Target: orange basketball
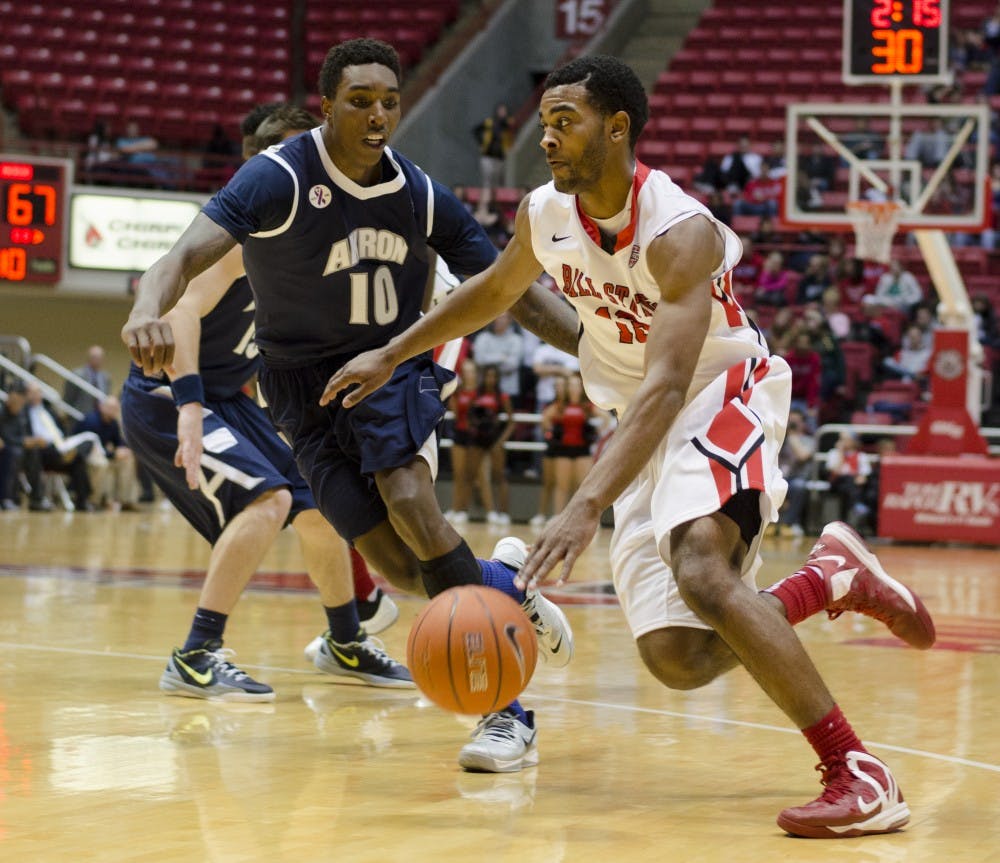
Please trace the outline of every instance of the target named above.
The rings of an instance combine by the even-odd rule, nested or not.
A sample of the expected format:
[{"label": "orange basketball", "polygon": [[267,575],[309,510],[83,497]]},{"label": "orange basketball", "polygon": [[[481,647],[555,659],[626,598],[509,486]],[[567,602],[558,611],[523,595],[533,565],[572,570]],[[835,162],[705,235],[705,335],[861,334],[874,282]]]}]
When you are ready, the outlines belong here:
[{"label": "orange basketball", "polygon": [[448,589],[432,599],[413,624],[407,643],[408,667],[418,688],[433,702],[444,709],[463,714],[485,714],[505,708],[524,690],[531,678],[537,661],[537,643],[534,628],[520,606],[515,600],[495,589],[477,585],[467,585]]}]

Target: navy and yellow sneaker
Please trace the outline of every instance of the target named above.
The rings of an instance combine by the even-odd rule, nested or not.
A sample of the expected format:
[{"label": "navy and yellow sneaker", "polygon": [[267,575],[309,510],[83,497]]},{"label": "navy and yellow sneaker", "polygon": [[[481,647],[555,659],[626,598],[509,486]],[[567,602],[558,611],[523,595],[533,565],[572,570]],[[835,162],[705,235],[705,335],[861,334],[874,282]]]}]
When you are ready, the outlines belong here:
[{"label": "navy and yellow sneaker", "polygon": [[322,636],[322,641],[313,661],[318,669],[332,675],[354,677],[372,686],[392,688],[416,688],[408,668],[387,655],[381,642],[366,635],[363,630],[359,632],[359,640],[344,644],[334,642],[328,629]]},{"label": "navy and yellow sneaker", "polygon": [[209,640],[202,647],[183,652],[179,649],[174,650],[160,679],[159,687],[165,694],[214,700],[250,702],[267,702],[275,700],[275,693],[269,685],[256,681],[243,671],[228,661],[228,657],[234,655],[234,651],[222,647],[222,642],[218,640]]}]

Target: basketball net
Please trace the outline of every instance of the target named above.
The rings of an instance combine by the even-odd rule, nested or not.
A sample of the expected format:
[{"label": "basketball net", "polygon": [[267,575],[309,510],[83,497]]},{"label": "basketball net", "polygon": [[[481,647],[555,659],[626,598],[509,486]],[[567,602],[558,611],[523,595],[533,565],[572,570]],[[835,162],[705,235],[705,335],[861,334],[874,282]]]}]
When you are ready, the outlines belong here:
[{"label": "basketball net", "polygon": [[877,202],[856,200],[847,202],[847,213],[854,229],[856,248],[855,257],[864,260],[870,260],[888,264],[891,259],[892,241],[898,227],[902,213],[902,206],[891,201]]}]

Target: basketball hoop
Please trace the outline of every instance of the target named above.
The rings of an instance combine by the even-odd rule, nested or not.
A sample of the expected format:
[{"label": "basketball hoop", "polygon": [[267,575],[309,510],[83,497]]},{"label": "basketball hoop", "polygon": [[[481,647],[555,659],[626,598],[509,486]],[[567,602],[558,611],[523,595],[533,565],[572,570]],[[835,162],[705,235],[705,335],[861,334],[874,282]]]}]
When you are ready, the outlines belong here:
[{"label": "basketball hoop", "polygon": [[898,227],[902,214],[902,206],[891,201],[879,202],[855,200],[847,203],[846,207],[855,235],[856,248],[855,257],[865,260],[871,260],[886,264],[890,263],[892,241]]}]

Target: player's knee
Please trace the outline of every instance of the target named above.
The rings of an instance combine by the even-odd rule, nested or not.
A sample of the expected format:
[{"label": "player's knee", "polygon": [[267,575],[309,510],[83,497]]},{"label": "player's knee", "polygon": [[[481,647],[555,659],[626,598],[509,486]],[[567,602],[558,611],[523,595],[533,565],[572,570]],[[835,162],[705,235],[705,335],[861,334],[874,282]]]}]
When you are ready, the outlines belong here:
[{"label": "player's knee", "polygon": [[734,571],[727,556],[720,551],[719,544],[713,540],[710,531],[700,531],[693,527],[685,536],[684,540],[672,548],[671,565],[680,595],[686,605],[703,620],[710,624],[725,612],[734,581],[739,576]]},{"label": "player's knee", "polygon": [[656,679],[669,688],[679,690],[691,690],[705,685],[717,677],[720,672],[713,659],[716,653],[708,648],[706,641],[715,635],[711,632],[687,628],[673,628],[653,631],[637,638],[638,649],[643,662]]},{"label": "player's knee", "polygon": [[292,503],[292,493],[286,488],[279,488],[264,493],[253,504],[257,513],[279,525],[284,525],[290,512]]}]

